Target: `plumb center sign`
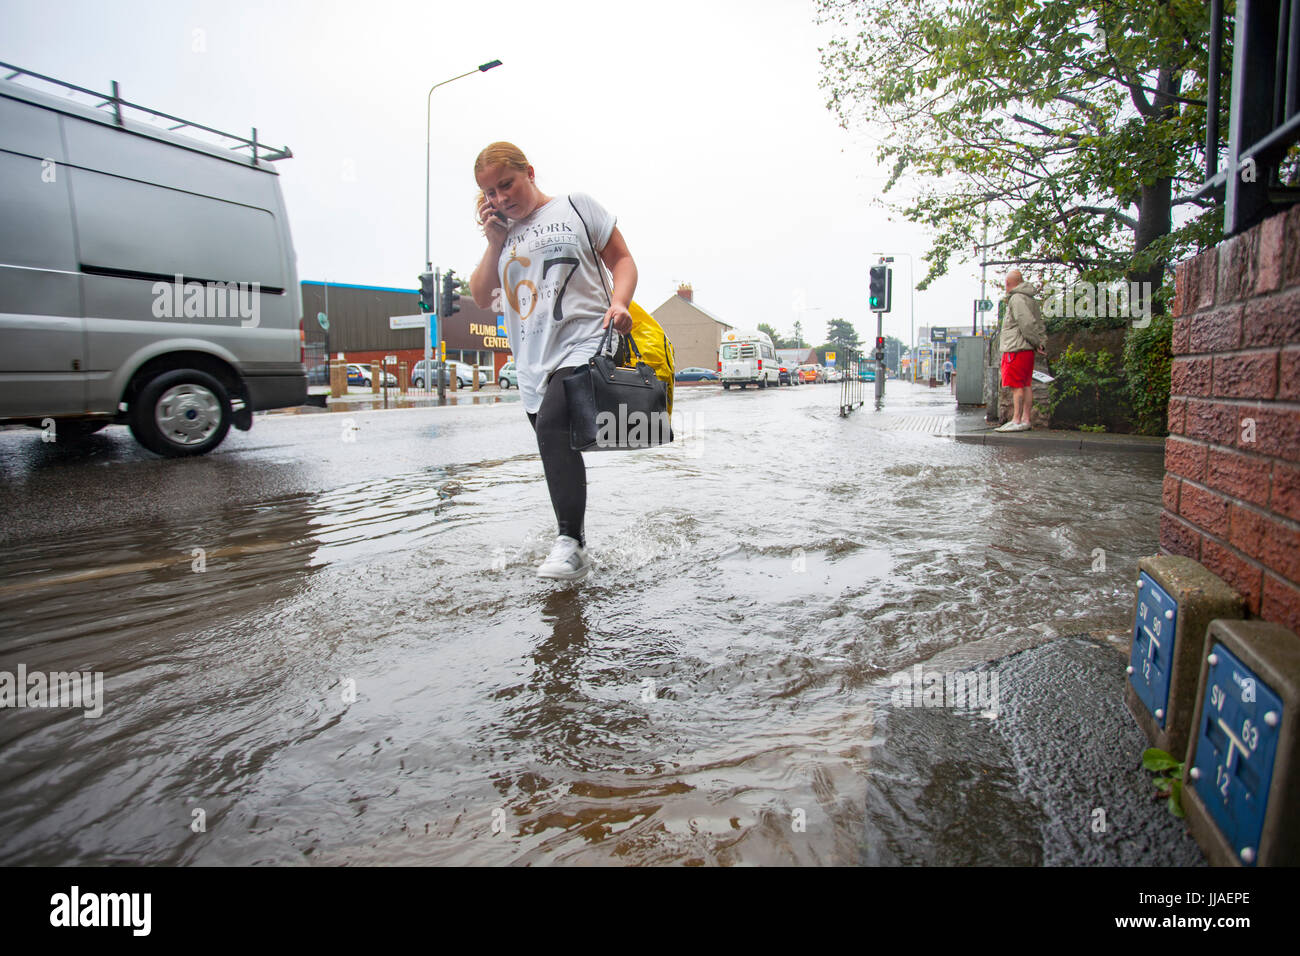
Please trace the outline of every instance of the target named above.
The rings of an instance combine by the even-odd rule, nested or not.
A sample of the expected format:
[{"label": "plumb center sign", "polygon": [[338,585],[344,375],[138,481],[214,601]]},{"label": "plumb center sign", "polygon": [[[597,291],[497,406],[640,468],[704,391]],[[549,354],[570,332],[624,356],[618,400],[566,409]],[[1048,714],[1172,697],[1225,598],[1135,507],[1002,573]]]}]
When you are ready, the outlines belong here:
[{"label": "plumb center sign", "polygon": [[482,341],[482,348],[486,350],[509,348],[509,344],[503,328],[499,325],[491,325],[473,323],[469,325],[469,335],[474,336],[480,336]]}]

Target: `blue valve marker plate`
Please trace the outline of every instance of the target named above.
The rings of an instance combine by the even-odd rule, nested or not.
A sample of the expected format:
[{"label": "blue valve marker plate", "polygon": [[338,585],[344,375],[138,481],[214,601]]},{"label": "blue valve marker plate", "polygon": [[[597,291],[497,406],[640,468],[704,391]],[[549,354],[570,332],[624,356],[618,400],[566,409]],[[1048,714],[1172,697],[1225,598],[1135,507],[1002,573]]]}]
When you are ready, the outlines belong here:
[{"label": "blue valve marker plate", "polygon": [[1138,696],[1163,731],[1166,725],[1171,672],[1173,658],[1175,629],[1178,619],[1178,608],[1175,600],[1143,570],[1139,579],[1138,608],[1133,630],[1130,658],[1131,673],[1129,679]]},{"label": "blue valve marker plate", "polygon": [[[1194,767],[1199,773],[1189,781],[1242,864],[1253,865],[1259,854],[1259,843],[1264,823],[1283,713],[1281,698],[1220,643],[1214,642],[1206,683],[1205,697],[1201,704],[1202,721],[1196,732]],[[1250,849],[1249,859],[1241,856],[1242,849]]]}]

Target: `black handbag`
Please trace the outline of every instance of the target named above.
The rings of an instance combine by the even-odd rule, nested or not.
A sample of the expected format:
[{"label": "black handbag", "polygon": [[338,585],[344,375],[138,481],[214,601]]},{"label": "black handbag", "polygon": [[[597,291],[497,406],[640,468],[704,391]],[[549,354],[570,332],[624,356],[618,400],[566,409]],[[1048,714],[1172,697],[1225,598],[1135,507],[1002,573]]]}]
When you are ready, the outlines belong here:
[{"label": "black handbag", "polygon": [[[653,447],[673,440],[667,405],[667,386],[641,358],[634,338],[620,333],[617,349],[612,348],[613,322],[607,326],[597,351],[584,366],[576,369],[563,379],[569,415],[571,448],[576,451],[615,450]],[[570,198],[570,203],[584,227],[607,298],[612,303],[608,288],[604,288],[604,269],[584,220]],[[616,356],[627,356],[628,364],[635,356],[635,366],[623,367]]]},{"label": "black handbag", "polygon": [[673,441],[673,436],[667,406],[666,387],[651,367],[641,360],[635,341],[629,336],[619,336],[636,357],[635,367],[620,367],[609,348],[614,327],[610,323],[598,349],[585,366],[575,369],[563,379],[570,421],[570,440],[573,451],[584,451],[647,448]]}]

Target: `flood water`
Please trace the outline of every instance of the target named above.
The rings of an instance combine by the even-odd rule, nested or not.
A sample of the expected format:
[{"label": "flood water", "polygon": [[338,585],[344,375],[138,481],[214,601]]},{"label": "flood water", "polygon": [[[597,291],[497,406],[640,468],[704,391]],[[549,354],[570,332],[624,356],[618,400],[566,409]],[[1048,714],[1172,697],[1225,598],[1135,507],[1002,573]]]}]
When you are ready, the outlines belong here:
[{"label": "flood water", "polygon": [[[111,435],[100,458],[7,466],[0,489],[28,511],[24,533],[0,550],[0,670],[103,672],[103,715],[34,706],[0,715],[0,864],[779,864],[1039,862],[1032,840],[1039,813],[1016,788],[1014,770],[980,756],[996,722],[974,712],[903,722],[889,712],[891,674],[972,645],[988,660],[1031,642],[1127,626],[1136,559],[1157,549],[1162,458],[1151,455],[1091,455],[959,443],[898,424],[951,414],[949,395],[890,381],[886,413],[863,408],[842,419],[833,385],[762,391],[677,390],[686,440],[652,451],[588,454],[588,539],[596,570],[577,585],[535,579],[555,530],[532,434],[517,404],[362,414],[359,440],[294,444],[335,415],[265,420],[203,462],[166,462],[129,450],[129,438]],[[28,510],[46,493],[61,518],[45,528]],[[934,808],[936,794],[964,809],[964,822]],[[263,479],[272,472],[311,476],[302,487]],[[999,821],[995,841],[980,820]]]}]

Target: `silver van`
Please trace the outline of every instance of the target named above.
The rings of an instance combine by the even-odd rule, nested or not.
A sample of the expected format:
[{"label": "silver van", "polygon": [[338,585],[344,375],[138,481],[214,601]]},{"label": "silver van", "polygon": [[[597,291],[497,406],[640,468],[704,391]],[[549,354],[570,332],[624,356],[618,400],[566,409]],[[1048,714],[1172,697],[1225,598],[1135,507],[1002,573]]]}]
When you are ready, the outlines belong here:
[{"label": "silver van", "polygon": [[126,423],[140,444],[166,457],[203,454],[220,444],[230,427],[249,430],[254,410],[303,405],[307,393],[300,291],[284,202],[272,161],[292,155],[244,137],[224,133],[127,102],[118,93],[100,94],[0,62],[0,211],[0,422],[43,426],[56,442],[80,438],[111,423]]},{"label": "silver van", "polygon": [[[481,366],[476,369],[469,364],[452,360],[446,360],[446,379],[449,385],[451,377],[455,376],[459,388],[470,388],[474,382],[471,377],[476,371],[481,385],[487,385],[491,376],[487,368]],[[424,389],[427,381],[429,389],[435,389],[437,382],[437,361],[421,359],[415,363],[410,377],[412,388]]]}]

